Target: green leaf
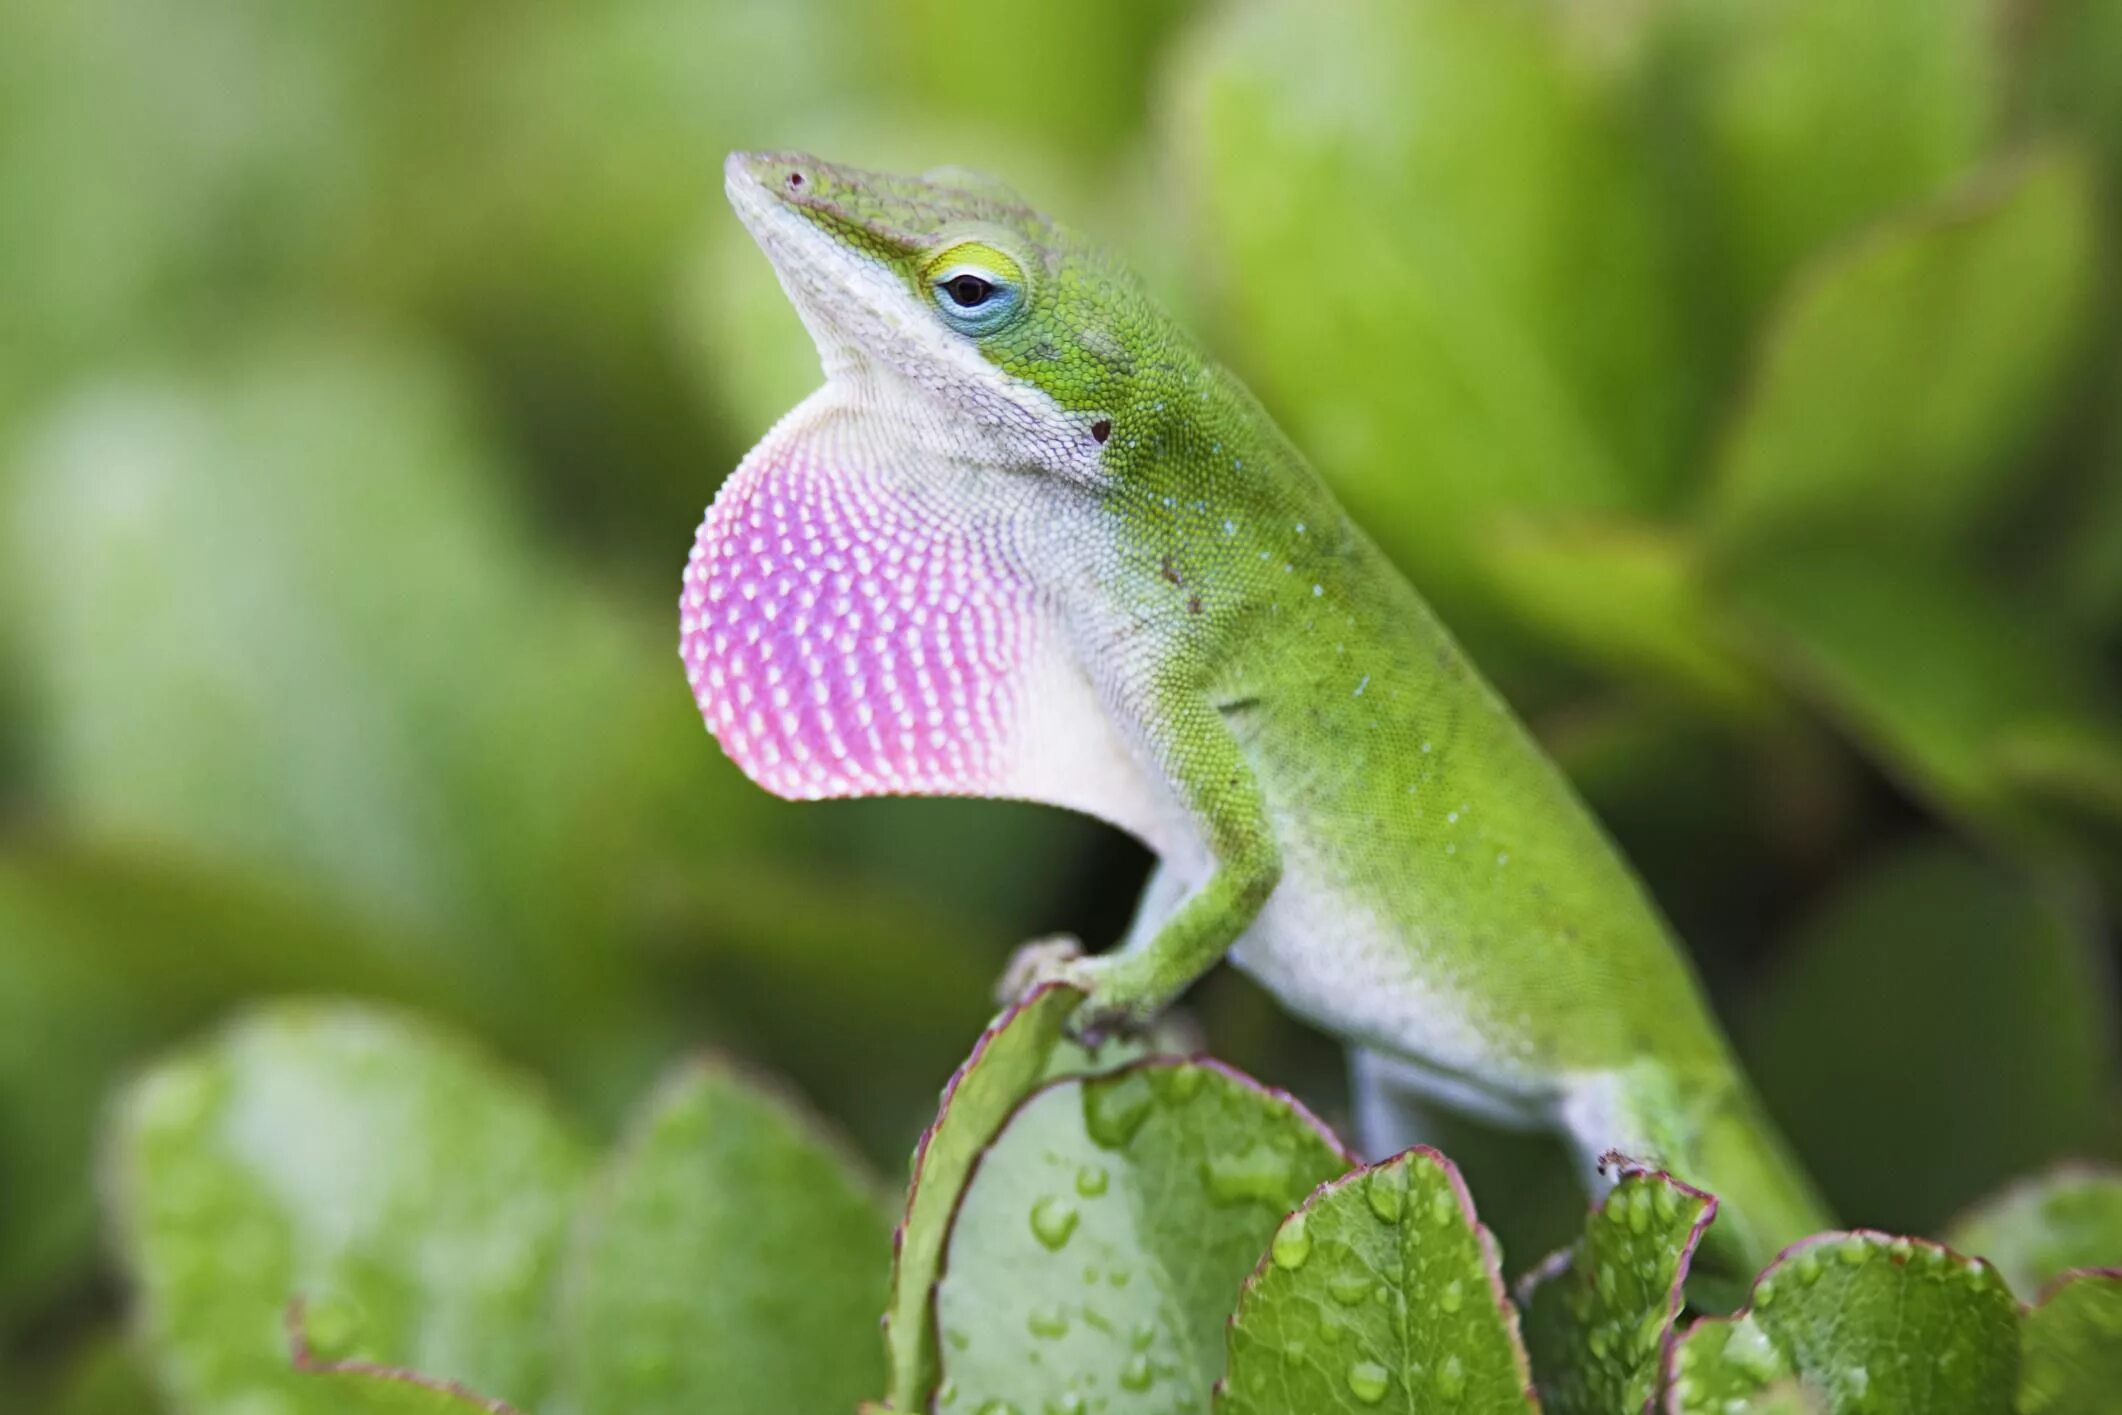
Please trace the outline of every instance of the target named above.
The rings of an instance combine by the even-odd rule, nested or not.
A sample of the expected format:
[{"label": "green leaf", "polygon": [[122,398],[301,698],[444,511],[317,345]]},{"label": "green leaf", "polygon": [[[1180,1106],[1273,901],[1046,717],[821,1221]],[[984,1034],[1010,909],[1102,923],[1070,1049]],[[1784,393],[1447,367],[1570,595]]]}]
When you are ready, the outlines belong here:
[{"label": "green leaf", "polygon": [[940,1356],[932,1298],[961,1199],[980,1158],[1018,1106],[1042,1082],[1098,1069],[1100,1059],[1069,1040],[1064,1026],[1084,996],[1073,989],[1050,985],[1017,1002],[992,1022],[945,1086],[935,1120],[923,1134],[914,1154],[904,1213],[895,1236],[890,1300],[883,1323],[889,1367],[889,1408],[901,1412],[925,1411],[940,1379]]},{"label": "green leaf", "polygon": [[955,1216],[935,1298],[944,1388],[963,1409],[1030,1409],[1100,1399],[1111,1414],[1201,1408],[1225,1366],[1224,1325],[1243,1282],[1281,1220],[1314,1186],[1350,1165],[1330,1135],[1295,1103],[1211,1062],[1146,1061],[1105,1076],[1058,1080],[1024,1102],[979,1160]]},{"label": "green leaf", "polygon": [[2042,1176],[2017,1182],[1960,1217],[1946,1233],[1946,1241],[1957,1250],[1978,1255],[1995,1265],[2023,1301],[2032,1302],[2054,1281],[2072,1268],[2122,1268],[2122,1169],[2068,1163]]},{"label": "green leaf", "polygon": [[[1913,1230],[1933,1229],[1969,1200],[2010,1176],[2093,1145],[2103,1133],[2113,1057],[2111,999],[2085,922],[2071,897],[2040,888],[1956,845],[1936,841],[1903,849],[1856,876],[1779,950],[1783,963],[1738,1022],[1740,1045],[1765,1099],[1821,1179],[1835,1210],[1856,1221]],[[1850,1045],[1862,1045],[1866,1064],[1850,1065]]]},{"label": "green leaf", "polygon": [[1700,1322],[1674,1347],[1678,1373],[1671,1378],[1666,1411],[1674,1415],[1827,1415],[1828,1402],[1816,1389],[1802,1384],[1764,1329],[1749,1315],[1726,1321]]},{"label": "green leaf", "polygon": [[1706,398],[1700,363],[1682,348],[1679,295],[1666,272],[1660,216],[1629,96],[1601,66],[1575,50],[1553,7],[1484,4],[1481,0],[1368,0],[1340,7],[1331,25],[1300,0],[1231,7],[1197,37],[1179,74],[1172,168],[1184,174],[1195,271],[1213,287],[1221,334],[1236,363],[1364,524],[1415,576],[1456,627],[1489,604],[1478,577],[1479,537],[1502,511],[1645,508],[1673,500]]},{"label": "green leaf", "polygon": [[1507,523],[1488,539],[1486,564],[1498,591],[1527,621],[1587,662],[1627,681],[1641,682],[1728,715],[1756,715],[1764,709],[1765,686],[1733,648],[1728,629],[1716,621],[1716,605],[1702,581],[1698,549],[1690,533],[1647,523],[1606,520],[1520,521]]},{"label": "green leaf", "polygon": [[1805,258],[1896,209],[1940,192],[1977,161],[1996,122],[2002,78],[1994,0],[1787,0],[1766,6],[1743,0],[1690,0],[1665,8],[1677,23],[1664,81],[1678,103],[1677,133],[1692,186],[1683,194],[1716,252],[1720,279],[1704,283],[1704,298],[1726,308],[1724,323],[1744,330]]},{"label": "green leaf", "polygon": [[1646,1408],[1657,1387],[1663,1357],[1684,1300],[1683,1287],[1692,1255],[1715,1213],[1716,1200],[1659,1172],[1632,1170],[1622,1174],[1573,1247],[1555,1255],[1531,1275],[1521,1292],[1527,1343],[1546,1415],[1596,1415]]},{"label": "green leaf", "polygon": [[[1795,1245],[1755,1281],[1748,1309],[1731,1318],[1698,1320],[1672,1348],[1669,1408],[1677,1415],[1754,1415],[1757,1411],[1802,1408],[1807,1397],[1835,1410],[1877,1409],[1941,1415],[1991,1415],[2009,1409],[2019,1371],[2019,1311],[2010,1291],[1993,1267],[1927,1242],[1858,1232],[1820,1235]],[[1791,1389],[1794,1375],[1804,1394]]]},{"label": "green leaf", "polygon": [[304,1306],[298,1302],[289,1309],[287,1322],[291,1365],[304,1376],[305,1398],[321,1402],[336,1415],[498,1415],[518,1415],[507,1403],[486,1398],[455,1382],[439,1380],[414,1371],[362,1361],[327,1361],[318,1359],[310,1347]]},{"label": "green leaf", "polygon": [[2015,840],[2061,846],[2056,819],[2035,807],[2015,776],[2014,756],[2030,738],[2067,739],[2074,753],[2122,759],[2122,728],[2081,654],[2057,634],[2037,604],[2018,602],[1942,567],[1873,554],[1822,549],[1786,554],[1748,567],[1726,584],[1728,599],[1756,635],[1756,652],[1764,667],[1833,716],[1881,764],[1947,812]]},{"label": "green leaf", "polygon": [[579,1142],[550,1115],[542,1098],[454,1040],[402,1015],[347,1005],[283,1004],[254,1012],[220,1034],[160,1064],[123,1094],[111,1140],[111,1213],[159,1383],[180,1408],[302,1412],[334,1409],[328,1394],[291,1367],[281,1333],[282,1312],[297,1298],[306,1302],[308,1339],[319,1359],[398,1363],[532,1405],[549,1389],[551,1292],[573,1203],[588,1161]]},{"label": "green leaf", "polygon": [[0,854],[0,1196],[0,1314],[51,1299],[86,1269],[94,1237],[94,1192],[86,1182],[100,1108],[110,1086],[151,1051],[173,1043],[248,991],[331,988],[409,999],[435,990],[433,974],[413,959],[398,960],[390,944],[278,889],[192,870],[146,854],[48,844]]},{"label": "green leaf", "polygon": [[2034,464],[2015,455],[2063,383],[2062,372],[2085,327],[2094,267],[2093,205],[2088,174],[2069,154],[2051,153],[1994,172],[1943,203],[1887,226],[1819,264],[1795,290],[1764,335],[1750,392],[1725,443],[1707,521],[1722,552],[1753,552],[1765,544],[1835,540],[1907,547],[1962,542],[1993,526],[2002,503],[2025,490]]},{"label": "green leaf", "polygon": [[1535,1411],[1531,1374],[1517,1333],[1517,1314],[1504,1295],[1495,1243],[1478,1219],[1455,1167],[1433,1149],[1417,1148],[1326,1185],[1283,1223],[1241,1297],[1229,1330],[1230,1370],[1215,1407],[1232,1415],[1450,1409],[1498,1413]]},{"label": "green leaf", "polygon": [[571,1257],[559,1349],[570,1406],[589,1412],[740,1410],[846,1410],[880,1387],[884,1371],[873,1333],[883,1292],[890,1223],[867,1176],[794,1105],[714,1064],[679,1071],[650,1099],[602,1176]]},{"label": "green leaf", "polygon": [[2111,1408],[2117,1392],[2122,1390],[2122,1271],[2077,1272],[2063,1279],[2025,1318],[2021,1377],[2017,1408],[2019,1415],[2097,1415]]}]

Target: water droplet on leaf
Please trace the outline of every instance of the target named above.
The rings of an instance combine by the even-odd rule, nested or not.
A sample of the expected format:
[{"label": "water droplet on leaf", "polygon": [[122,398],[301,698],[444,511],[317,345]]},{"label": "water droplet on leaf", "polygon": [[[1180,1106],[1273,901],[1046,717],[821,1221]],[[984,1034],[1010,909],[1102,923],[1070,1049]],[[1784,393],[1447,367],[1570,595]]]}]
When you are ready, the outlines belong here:
[{"label": "water droplet on leaf", "polygon": [[1140,1069],[1086,1082],[1082,1091],[1086,1129],[1096,1143],[1107,1149],[1121,1149],[1129,1144],[1155,1105],[1155,1096],[1150,1083]]},{"label": "water droplet on leaf", "polygon": [[1334,1300],[1346,1306],[1356,1306],[1371,1294],[1374,1280],[1365,1272],[1342,1272],[1334,1275],[1328,1282],[1328,1290]]},{"label": "water droplet on leaf", "polygon": [[1065,1245],[1075,1230],[1080,1216],[1074,1202],[1050,1195],[1040,1198],[1030,1211],[1030,1223],[1032,1231],[1040,1243],[1050,1250],[1057,1251]]},{"label": "water droplet on leaf", "polygon": [[1272,1260],[1278,1266],[1289,1269],[1300,1268],[1310,1254],[1312,1243],[1307,1230],[1308,1222],[1307,1215],[1301,1211],[1291,1215],[1276,1232],[1271,1245]]},{"label": "water droplet on leaf", "polygon": [[1204,1162],[1204,1176],[1211,1200],[1225,1204],[1256,1202],[1282,1208],[1288,1201],[1293,1184],[1294,1164],[1292,1156],[1268,1143],[1256,1142],[1242,1152],[1216,1155]]},{"label": "water droplet on leaf", "polygon": [[1406,1181],[1405,1165],[1391,1164],[1372,1171],[1366,1182],[1366,1191],[1369,1207],[1378,1218],[1389,1223],[1398,1222],[1403,1209]]},{"label": "water droplet on leaf", "polygon": [[1375,1404],[1381,1401],[1390,1387],[1390,1376],[1385,1367],[1373,1361],[1364,1360],[1352,1364],[1347,1373],[1347,1384],[1352,1394],[1365,1404]]},{"label": "water droplet on leaf", "polygon": [[1028,1328],[1033,1336],[1044,1339],[1055,1339],[1065,1336],[1069,1329],[1069,1320],[1065,1309],[1055,1304],[1042,1304],[1032,1307],[1027,1319]]}]

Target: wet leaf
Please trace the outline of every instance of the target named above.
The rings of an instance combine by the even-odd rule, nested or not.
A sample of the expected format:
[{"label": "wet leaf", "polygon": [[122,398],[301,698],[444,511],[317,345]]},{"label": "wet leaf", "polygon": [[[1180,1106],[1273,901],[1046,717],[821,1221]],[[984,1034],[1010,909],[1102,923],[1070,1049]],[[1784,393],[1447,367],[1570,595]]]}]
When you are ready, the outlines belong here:
[{"label": "wet leaf", "polygon": [[1930,1415],[1993,1415],[2010,1407],[2019,1372],[2019,1312],[2009,1290],[1994,1268],[1931,1243],[1864,1232],[1820,1235],[1794,1246],[1755,1281],[1747,1310],[1731,1318],[1698,1320],[1673,1348],[1668,1409],[1675,1415],[1755,1415],[1758,1411],[1802,1408],[1806,1396],[1832,1410],[1874,1409],[1920,1411]]},{"label": "wet leaf", "polygon": [[1060,1079],[1025,1101],[980,1158],[955,1217],[934,1298],[944,1387],[964,1409],[999,1400],[1020,1409],[1099,1398],[1112,1415],[1200,1407],[1225,1368],[1224,1327],[1242,1284],[1282,1220],[1310,1190],[1351,1163],[1321,1126],[1292,1102],[1217,1065],[1160,1058],[1099,1077]]},{"label": "wet leaf", "polygon": [[1494,1240],[1479,1223],[1455,1167],[1433,1150],[1420,1147],[1327,1184],[1282,1224],[1241,1297],[1230,1327],[1230,1373],[1218,1395],[1216,1410],[1234,1415],[1451,1409],[1484,1412],[1529,1412],[1537,1410],[1515,1310],[1505,1297]]},{"label": "wet leaf", "polygon": [[1042,989],[1004,1011],[989,1026],[944,1088],[936,1117],[915,1150],[904,1212],[895,1237],[890,1299],[884,1322],[889,1369],[889,1408],[903,1412],[924,1411],[941,1378],[933,1296],[961,1198],[982,1155],[1017,1108],[1042,1082],[1116,1065],[1125,1053],[1114,1050],[1101,1061],[1069,1039],[1064,1027],[1083,995],[1056,985]]},{"label": "wet leaf", "polygon": [[717,1409],[845,1410],[880,1387],[884,1372],[874,1336],[889,1251],[889,1219],[871,1180],[791,1102],[712,1063],[679,1071],[647,1103],[597,1186],[568,1266],[567,1303],[558,1344],[572,1407],[589,1412],[672,1412]]},{"label": "wet leaf", "polygon": [[1596,1415],[1644,1409],[1657,1388],[1665,1350],[1684,1302],[1683,1286],[1692,1255],[1715,1212],[1716,1200],[1659,1172],[1626,1171],[1588,1221],[1582,1238],[1570,1249],[1555,1255],[1520,1288],[1527,1343],[1546,1415]]},{"label": "wet leaf", "polygon": [[336,1408],[329,1391],[293,1367],[281,1326],[285,1309],[300,1298],[309,1348],[319,1361],[359,1360],[406,1366],[533,1406],[550,1386],[550,1301],[563,1240],[588,1157],[536,1094],[454,1040],[397,1014],[346,1005],[285,1004],[254,1012],[219,1034],[161,1063],[123,1094],[111,1140],[111,1213],[158,1382],[178,1407],[326,1412]]}]

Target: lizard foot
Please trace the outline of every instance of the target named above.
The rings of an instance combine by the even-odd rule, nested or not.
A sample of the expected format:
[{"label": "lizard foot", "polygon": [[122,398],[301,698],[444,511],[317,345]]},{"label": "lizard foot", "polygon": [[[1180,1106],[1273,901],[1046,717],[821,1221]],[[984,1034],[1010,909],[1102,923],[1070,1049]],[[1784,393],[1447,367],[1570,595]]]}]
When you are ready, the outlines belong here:
[{"label": "lizard foot", "polygon": [[1035,989],[1050,982],[1063,982],[1088,992],[1089,980],[1080,977],[1081,965],[1089,961],[1081,941],[1071,935],[1055,935],[1026,942],[1015,950],[996,985],[996,1001],[1008,1007]]},{"label": "lizard foot", "polygon": [[1142,1031],[1157,1011],[1130,987],[1125,958],[1087,955],[1079,941],[1071,936],[1057,936],[1031,941],[1015,951],[996,989],[1005,1005],[1048,983],[1062,983],[1086,994],[1085,1000],[1069,1021],[1068,1030],[1080,1041],[1089,1046],[1115,1035]]}]

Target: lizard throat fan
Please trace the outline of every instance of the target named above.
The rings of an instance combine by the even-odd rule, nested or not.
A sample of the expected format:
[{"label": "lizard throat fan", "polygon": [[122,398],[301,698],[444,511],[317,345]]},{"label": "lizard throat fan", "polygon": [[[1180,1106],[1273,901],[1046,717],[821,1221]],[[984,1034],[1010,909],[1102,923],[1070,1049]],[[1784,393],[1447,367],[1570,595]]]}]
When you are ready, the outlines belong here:
[{"label": "lizard throat fan", "polygon": [[988,192],[840,169],[803,156],[734,154],[724,170],[731,203],[761,246],[817,344],[827,383],[761,441],[724,485],[698,530],[681,592],[681,658],[703,718],[728,755],[758,784],[783,797],[806,799],[883,794],[1019,796],[1073,806],[1139,829],[1139,813],[1115,810],[1111,778],[1127,770],[1105,739],[1036,726],[1040,710],[1079,705],[1088,688],[1061,648],[1057,608],[1025,567],[1035,556],[1027,482],[1055,475],[1085,487],[1100,477],[1096,423],[994,364],[979,345],[1019,323],[1037,286],[1038,217]]},{"label": "lizard throat fan", "polygon": [[701,712],[725,751],[756,783],[794,799],[890,793],[988,793],[1001,789],[1025,703],[1025,670],[1032,658],[1036,624],[1029,589],[1010,567],[1006,548],[928,520],[893,496],[890,478],[865,472],[850,429],[806,405],[747,458],[717,498],[698,532],[681,599],[682,657]]}]

